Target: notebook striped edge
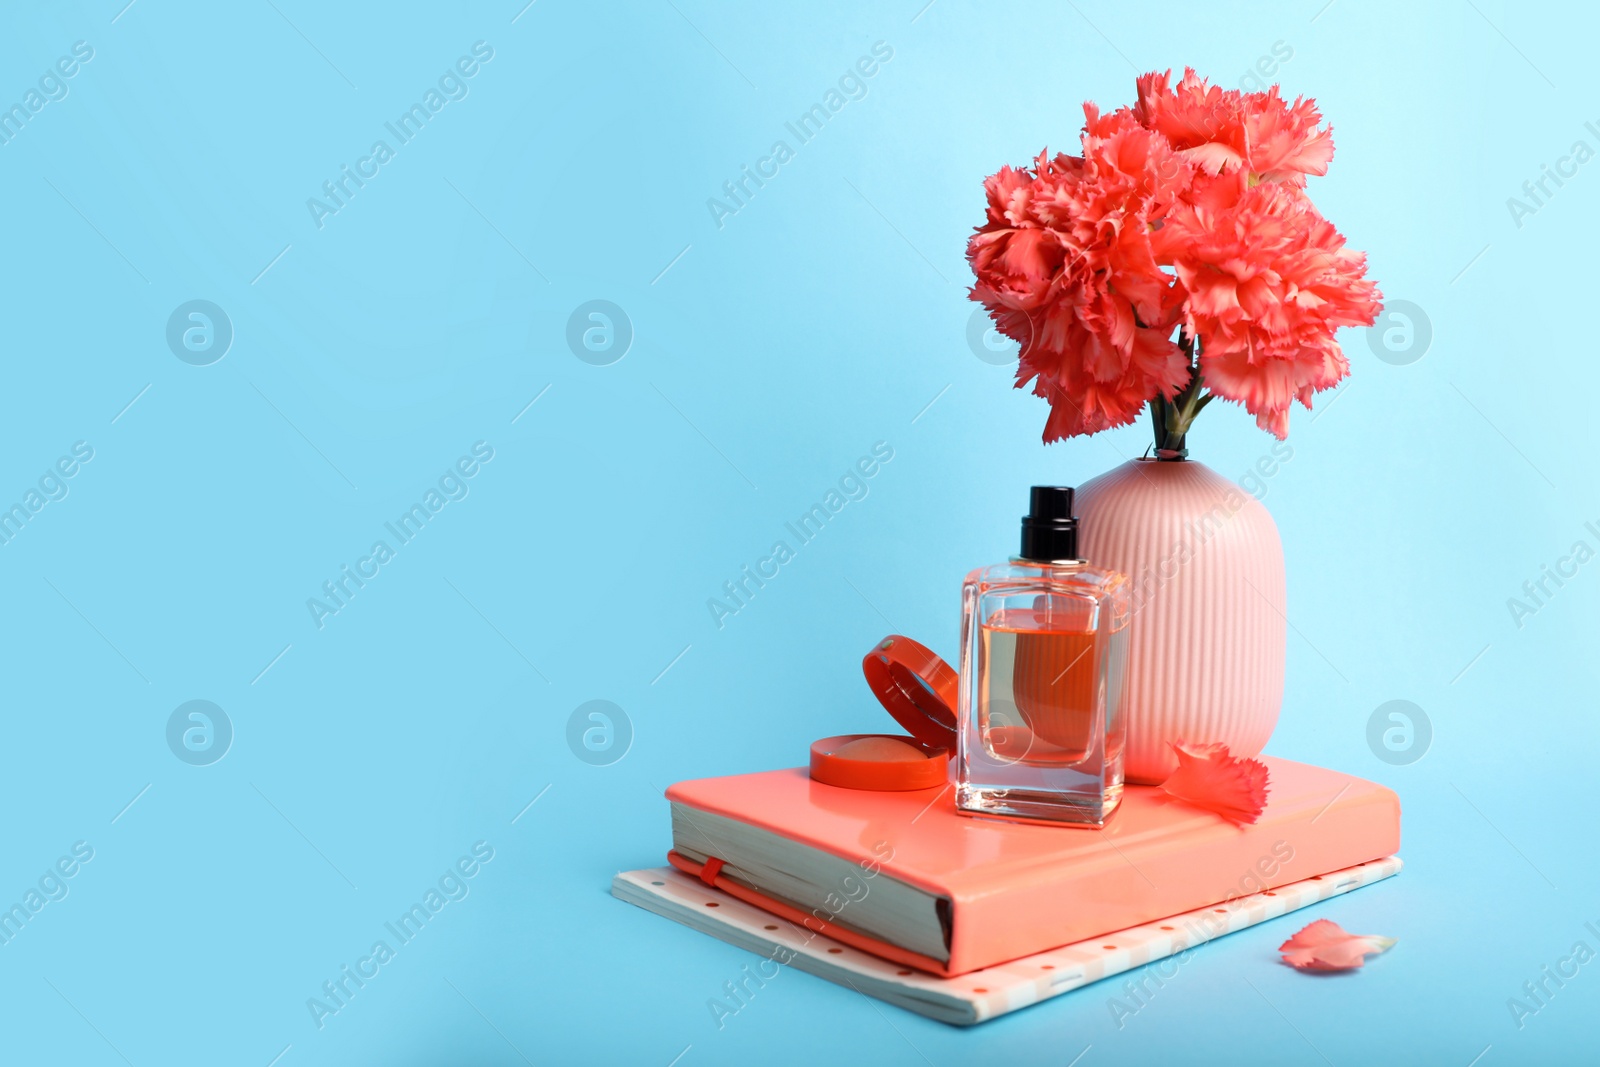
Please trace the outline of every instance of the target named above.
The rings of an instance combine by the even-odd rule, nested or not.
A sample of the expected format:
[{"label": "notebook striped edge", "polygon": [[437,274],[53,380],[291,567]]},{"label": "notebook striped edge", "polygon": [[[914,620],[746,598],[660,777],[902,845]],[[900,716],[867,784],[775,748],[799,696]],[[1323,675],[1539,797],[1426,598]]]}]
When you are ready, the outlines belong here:
[{"label": "notebook striped edge", "polygon": [[944,978],[907,968],[860,951],[772,915],[668,866],[617,873],[610,888],[613,896],[770,959],[940,1021],[961,1026],[976,1024],[1144,965],[1177,955],[1215,939],[1398,874],[1403,864],[1398,856],[1390,856],[1241,898],[1224,905],[1199,909],[951,978]]}]

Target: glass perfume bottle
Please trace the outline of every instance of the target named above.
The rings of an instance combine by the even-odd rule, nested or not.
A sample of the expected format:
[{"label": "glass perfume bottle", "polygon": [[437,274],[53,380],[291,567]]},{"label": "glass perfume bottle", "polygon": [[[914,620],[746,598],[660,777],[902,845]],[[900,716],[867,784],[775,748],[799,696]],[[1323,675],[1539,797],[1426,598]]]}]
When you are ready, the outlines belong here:
[{"label": "glass perfume bottle", "polygon": [[960,671],[957,806],[961,812],[1068,825],[1102,826],[1121,801],[1126,724],[1123,708],[1129,602],[1125,575],[1095,567],[1078,557],[1072,488],[1034,486],[1030,494],[1030,513],[1022,519],[1021,553],[1005,563],[973,570],[964,581]]}]

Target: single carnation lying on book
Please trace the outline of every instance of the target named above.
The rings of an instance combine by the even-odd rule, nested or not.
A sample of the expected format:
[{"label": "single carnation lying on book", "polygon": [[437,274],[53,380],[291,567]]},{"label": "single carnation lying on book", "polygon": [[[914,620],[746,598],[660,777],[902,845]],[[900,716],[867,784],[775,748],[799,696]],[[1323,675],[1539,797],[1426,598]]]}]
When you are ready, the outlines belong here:
[{"label": "single carnation lying on book", "polygon": [[1160,787],[1174,797],[1219,815],[1237,824],[1255,823],[1266,806],[1270,774],[1266,766],[1260,760],[1233,756],[1226,744],[1191,745],[1179,742],[1171,745],[1178,759],[1178,767]]}]

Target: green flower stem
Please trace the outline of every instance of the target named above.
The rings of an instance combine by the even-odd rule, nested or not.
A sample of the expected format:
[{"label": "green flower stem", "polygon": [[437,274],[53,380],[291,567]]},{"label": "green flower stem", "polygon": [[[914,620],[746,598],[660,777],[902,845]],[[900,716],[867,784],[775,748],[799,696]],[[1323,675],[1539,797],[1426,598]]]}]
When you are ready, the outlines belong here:
[{"label": "green flower stem", "polygon": [[1186,435],[1195,418],[1213,398],[1214,394],[1202,393],[1204,380],[1198,366],[1198,344],[1185,333],[1180,333],[1179,346],[1190,358],[1190,378],[1184,388],[1170,400],[1158,395],[1150,401],[1151,416],[1158,459],[1175,461],[1187,458]]}]

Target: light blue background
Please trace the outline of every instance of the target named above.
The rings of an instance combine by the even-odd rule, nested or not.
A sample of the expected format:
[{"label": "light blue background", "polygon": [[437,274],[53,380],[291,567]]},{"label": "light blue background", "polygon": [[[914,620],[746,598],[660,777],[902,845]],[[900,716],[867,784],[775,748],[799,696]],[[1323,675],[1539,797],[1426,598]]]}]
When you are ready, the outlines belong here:
[{"label": "light blue background", "polygon": [[[7,9],[0,39],[0,101],[16,101],[79,39],[95,56],[0,152],[7,223],[0,292],[6,331],[0,498],[9,505],[80,439],[95,455],[1,552],[6,749],[0,903],[15,900],[80,839],[95,855],[0,953],[7,1062],[309,1064],[1013,1062],[1548,1063],[1592,1060],[1600,962],[1589,965],[1519,1031],[1505,1003],[1600,920],[1594,825],[1596,562],[1517,628],[1505,602],[1600,520],[1594,470],[1592,280],[1600,163],[1591,163],[1518,228],[1505,202],[1600,120],[1590,72],[1600,18],[1580,5],[1331,3],[1201,5],[709,4],[705,0],[367,5],[65,0]],[[967,348],[964,239],[982,214],[980,180],[1000,165],[1075,145],[1080,101],[1131,102],[1136,72],[1188,63],[1232,86],[1279,41],[1294,52],[1274,77],[1317,99],[1336,129],[1337,158],[1312,191],[1391,296],[1424,308],[1434,340],[1419,363],[1387,365],[1352,331],[1347,392],[1293,418],[1293,457],[1266,486],[1289,561],[1291,631],[1284,717],[1268,751],[1372,777],[1401,792],[1406,873],[1315,912],[1401,943],[1360,973],[1319,981],[1281,966],[1273,948],[1311,915],[1291,916],[1208,947],[1119,1031],[1097,986],[970,1031],[954,1030],[789,971],[718,1031],[706,1003],[752,957],[609,898],[613,871],[661,863],[669,835],[661,789],[676,779],[798,764],[813,737],[885,726],[856,665],[876,638],[903,631],[954,655],[961,574],[1010,553],[1027,485],[1079,482],[1144,450],[1146,426],[1041,448],[1044,407]],[[856,501],[721,630],[705,604],[879,440],[895,454]],[[321,230],[305,204],[480,39],[495,58]],[[305,1004],[479,840],[495,858],[320,1031]],[[305,606],[479,440],[495,458],[321,630]],[[706,205],[879,40],[894,58],[721,229]],[[200,768],[175,759],[163,733],[173,708],[195,698],[221,705],[236,733],[225,759]],[[1189,436],[1196,458],[1238,476],[1272,444],[1239,408],[1217,404]],[[226,308],[236,336],[220,363],[192,367],[166,348],[167,316],[191,298]],[[593,367],[566,347],[567,316],[591,298],[623,306],[637,335],[620,363]],[[636,736],[619,763],[587,766],[566,745],[567,716],[593,698],[625,708]],[[1368,715],[1398,697],[1425,708],[1435,737],[1419,763],[1389,767],[1367,748]]]}]

